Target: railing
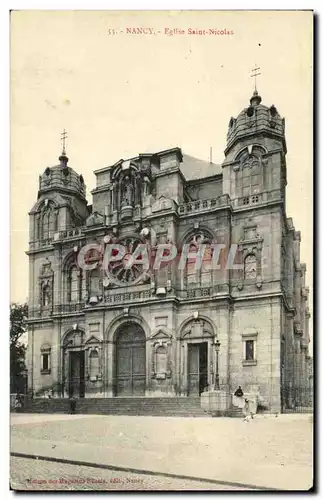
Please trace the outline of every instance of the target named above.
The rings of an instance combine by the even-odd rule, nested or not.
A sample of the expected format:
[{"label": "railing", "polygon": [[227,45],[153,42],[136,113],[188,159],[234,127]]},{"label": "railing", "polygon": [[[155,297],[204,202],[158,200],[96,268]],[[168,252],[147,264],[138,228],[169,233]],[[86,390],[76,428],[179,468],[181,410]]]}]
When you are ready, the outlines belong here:
[{"label": "railing", "polygon": [[314,398],[313,397],[313,388],[309,387],[281,387],[282,405],[282,409],[283,413],[312,413],[313,411]]},{"label": "railing", "polygon": [[122,293],[110,294],[104,297],[103,298],[101,303],[108,304],[116,304],[128,302],[139,301],[144,301],[153,297],[154,296],[152,292],[152,290],[143,290],[145,291],[126,292]]},{"label": "railing", "polygon": [[236,206],[246,206],[261,203],[272,201],[280,200],[281,198],[281,194],[280,190],[275,190],[271,191],[255,194],[248,196],[241,197],[234,200],[233,199],[233,204]]},{"label": "railing", "polygon": [[152,290],[146,290],[142,291],[129,292],[110,294],[104,297],[102,296],[97,297],[97,302],[92,304],[84,302],[72,303],[68,303],[57,305],[50,309],[44,309],[40,307],[29,309],[29,319],[44,317],[50,317],[54,315],[68,313],[72,314],[73,313],[81,312],[85,309],[89,309],[95,306],[105,306],[111,304],[117,305],[118,304],[129,303],[141,301],[145,301],[155,296],[152,292]]},{"label": "railing", "polygon": [[56,305],[51,308],[45,308],[39,307],[33,308],[29,308],[28,315],[29,319],[33,318],[46,317],[51,317],[52,315],[64,313],[70,313],[79,312],[83,310],[85,306],[85,302],[71,303]]},{"label": "railing", "polygon": [[77,228],[73,228],[65,230],[55,232],[50,238],[43,239],[29,242],[29,250],[36,250],[48,247],[54,243],[63,240],[68,239],[79,238],[83,236],[83,227],[79,227]]},{"label": "railing", "polygon": [[229,291],[229,285],[227,284],[220,284],[215,286],[192,288],[184,291],[184,297],[191,299],[200,298],[205,298],[212,297],[218,294],[222,294],[230,292]]},{"label": "railing", "polygon": [[48,247],[52,245],[53,239],[51,238],[50,238],[42,240],[34,241],[29,242],[29,250],[36,250]]},{"label": "railing", "polygon": [[202,288],[190,289],[186,291],[186,294],[187,298],[206,298],[211,296],[212,294],[212,287],[208,287],[206,288]]},{"label": "railing", "polygon": [[184,215],[201,212],[205,211],[209,211],[211,209],[224,206],[229,205],[229,196],[226,194],[215,198],[203,200],[192,201],[183,205],[179,205],[178,210],[179,215]]},{"label": "railing", "polygon": [[[69,314],[76,313],[95,307],[102,307],[110,305],[114,305],[139,302],[145,302],[150,299],[161,300],[151,288],[147,290],[144,290],[131,292],[111,293],[106,296],[98,296],[96,302],[92,304],[85,301],[76,303],[67,303],[56,305],[50,309],[44,309],[40,307],[36,308],[31,308],[29,311],[29,319],[33,319],[43,317],[50,317],[54,315],[69,313]],[[185,298],[192,299],[199,298],[206,299],[219,294],[229,293],[229,288],[228,284],[221,284],[215,286],[195,288],[176,292],[176,296],[179,298]]]},{"label": "railing", "polygon": [[69,313],[80,312],[84,309],[84,308],[86,304],[85,302],[72,303],[71,301],[71,303],[61,304],[53,307],[53,314]]},{"label": "railing", "polygon": [[83,236],[83,227],[77,227],[79,228],[74,228],[66,230],[56,232],[54,235],[54,241],[60,241],[64,239],[74,238],[78,238],[82,236]]}]

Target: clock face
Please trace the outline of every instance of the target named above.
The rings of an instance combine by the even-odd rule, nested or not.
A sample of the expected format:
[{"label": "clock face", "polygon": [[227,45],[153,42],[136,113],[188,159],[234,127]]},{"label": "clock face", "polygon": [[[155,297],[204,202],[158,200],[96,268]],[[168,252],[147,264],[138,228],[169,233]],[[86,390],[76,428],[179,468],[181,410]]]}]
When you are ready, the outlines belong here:
[{"label": "clock face", "polygon": [[[135,236],[129,236],[119,239],[117,244],[125,248],[124,256],[120,254],[120,258],[118,259],[117,249],[116,251],[115,260],[110,261],[106,272],[111,282],[119,286],[127,286],[148,281],[148,277],[150,257],[148,246]],[[139,252],[139,248],[145,248],[147,252]],[[132,264],[132,257],[133,255],[136,262]]]}]

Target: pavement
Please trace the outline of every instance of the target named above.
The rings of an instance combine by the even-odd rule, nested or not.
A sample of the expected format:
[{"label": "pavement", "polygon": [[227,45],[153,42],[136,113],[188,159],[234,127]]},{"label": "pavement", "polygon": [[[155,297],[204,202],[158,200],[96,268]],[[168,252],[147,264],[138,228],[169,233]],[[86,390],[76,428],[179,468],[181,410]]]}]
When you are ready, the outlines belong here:
[{"label": "pavement", "polygon": [[16,490],[53,491],[63,491],[70,490],[85,491],[130,490],[195,491],[193,490],[204,491],[214,490],[219,491],[227,490],[232,491],[247,491],[249,488],[237,487],[233,487],[230,485],[216,484],[208,481],[196,481],[171,477],[141,474],[132,474],[128,472],[120,471],[105,470],[72,464],[65,464],[46,461],[12,457],[11,462],[12,479],[11,484],[12,488]]},{"label": "pavement", "polygon": [[[313,484],[313,416],[305,414],[276,415],[258,415],[248,423],[241,419],[215,418],[139,417],[132,416],[13,414],[11,418],[11,486],[15,489],[35,489],[35,485],[45,489],[90,489],[87,480],[79,485],[57,482],[61,477],[60,471],[75,467],[67,477],[92,478],[88,471],[101,477],[100,489],[189,489],[308,490]],[[120,476],[124,479],[120,483],[109,481]],[[130,481],[137,478],[145,479],[144,483]],[[19,467],[19,462],[24,463],[24,467]],[[37,484],[43,478],[45,482]]]}]

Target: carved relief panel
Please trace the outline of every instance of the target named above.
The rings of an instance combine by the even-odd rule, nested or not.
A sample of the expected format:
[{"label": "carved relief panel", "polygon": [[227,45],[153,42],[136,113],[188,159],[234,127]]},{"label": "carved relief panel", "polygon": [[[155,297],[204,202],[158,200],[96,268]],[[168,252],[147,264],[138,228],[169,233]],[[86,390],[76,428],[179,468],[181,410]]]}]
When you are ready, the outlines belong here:
[{"label": "carved relief panel", "polygon": [[172,342],[170,338],[161,328],[157,333],[151,340],[151,378],[158,380],[164,380],[167,378],[171,378],[172,374],[171,361],[171,350]]}]

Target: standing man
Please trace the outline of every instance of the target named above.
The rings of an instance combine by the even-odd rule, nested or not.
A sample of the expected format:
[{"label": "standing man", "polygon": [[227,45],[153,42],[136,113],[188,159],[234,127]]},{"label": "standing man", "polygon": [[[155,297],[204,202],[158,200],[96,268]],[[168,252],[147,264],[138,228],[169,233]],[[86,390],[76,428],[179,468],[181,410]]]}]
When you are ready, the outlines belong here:
[{"label": "standing man", "polygon": [[76,400],[73,395],[72,397],[71,395],[70,400],[70,414],[75,414],[76,406]]}]

